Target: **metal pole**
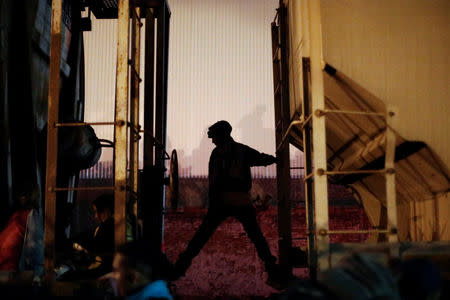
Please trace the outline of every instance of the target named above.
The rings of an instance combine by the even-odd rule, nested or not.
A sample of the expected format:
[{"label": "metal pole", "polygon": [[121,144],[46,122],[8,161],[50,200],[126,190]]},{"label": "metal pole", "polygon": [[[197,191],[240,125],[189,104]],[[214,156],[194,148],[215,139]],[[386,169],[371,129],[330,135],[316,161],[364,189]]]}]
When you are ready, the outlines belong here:
[{"label": "metal pole", "polygon": [[[306,178],[306,174],[312,174],[312,149],[311,130],[311,126],[308,122],[303,128],[303,141],[305,176],[304,180],[305,188],[305,197],[306,219],[306,225],[308,230],[307,237],[308,254],[310,278],[313,280],[317,280],[317,252],[315,240],[315,231],[313,193],[313,185],[312,178]],[[303,58],[302,62],[303,82],[303,100],[302,104],[303,116],[307,118],[311,118],[310,105],[309,72],[310,70],[309,58]]]},{"label": "metal pole", "polygon": [[[393,107],[388,107],[388,112],[386,118],[387,125],[386,130],[386,142],[385,165],[385,170],[393,170],[385,173],[386,183],[386,201],[388,228],[390,232],[388,236],[388,241],[392,243],[398,242],[397,208],[395,182],[395,160],[396,138],[394,131],[392,130],[394,121],[396,117],[396,111]],[[399,254],[399,249],[395,246],[391,246],[390,251],[391,256],[397,257]]]},{"label": "metal pole", "polygon": [[116,248],[126,242],[126,199],[127,193],[126,189],[127,179],[127,134],[128,106],[128,58],[129,36],[129,0],[120,0],[118,6],[118,30],[117,49],[116,82],[115,121],[116,122],[114,136],[115,149],[114,156],[114,163],[115,207],[114,211],[115,229],[115,242]]},{"label": "metal pole", "polygon": [[154,50],[155,42],[155,20],[154,13],[152,12],[147,15],[145,25],[145,67],[144,71],[145,75],[144,82],[145,80],[144,89],[144,169],[153,166],[153,152],[154,110],[154,82],[155,48]]},{"label": "metal pole", "polygon": [[[321,110],[325,110],[324,92],[323,77],[321,64],[322,62],[322,44],[321,29],[320,0],[311,0],[309,3],[310,29],[310,56],[311,78],[311,95],[312,111]],[[314,179],[314,202],[315,214],[316,232],[323,230],[328,231],[329,227],[328,197],[327,184],[327,175],[323,175],[315,174]],[[326,142],[326,134],[325,119],[313,114],[312,121],[312,138],[314,155],[313,160],[315,170],[322,169],[327,171]],[[318,255],[318,268],[321,270],[329,268],[329,236],[316,235]]]},{"label": "metal pole", "polygon": [[[130,107],[130,121],[132,128],[130,140],[130,186],[132,191],[131,195],[137,195],[138,191],[138,179],[139,157],[139,94],[140,80],[139,76],[140,68],[140,30],[141,26],[140,15],[140,8],[134,7],[136,14],[133,12],[132,31],[132,60],[133,64],[132,68],[136,71],[132,72],[131,81],[131,87],[130,96],[131,100]],[[135,200],[133,206],[135,215],[137,215],[137,208]]]},{"label": "metal pole", "polygon": [[167,112],[167,70],[168,24],[168,9],[164,0],[164,4],[157,9],[157,22],[156,77],[155,102],[155,139],[161,142],[160,146],[155,148],[155,166],[151,171],[151,177],[147,177],[154,182],[148,182],[151,188],[144,187],[152,192],[146,193],[144,201],[150,201],[150,224],[144,226],[144,233],[155,249],[161,249],[163,236],[163,219],[164,197],[164,187],[163,180],[165,169],[166,126]]},{"label": "metal pole", "polygon": [[[289,276],[292,272],[292,267],[289,263],[289,250],[292,246],[292,230],[290,188],[290,169],[289,144],[284,144],[277,153],[277,157],[280,161],[277,165],[278,206],[279,245],[279,259],[282,270]],[[290,123],[289,90],[289,68],[287,59],[288,57],[287,51],[288,47],[288,15],[286,5],[281,5],[279,12],[279,38],[281,51],[281,94],[279,110],[281,125],[281,132],[277,133],[276,143],[281,144],[283,133],[287,131]]]},{"label": "metal pole", "polygon": [[56,193],[52,188],[56,187],[57,179],[57,173],[58,133],[57,129],[54,125],[58,122],[59,107],[60,75],[61,47],[61,31],[62,9],[62,0],[52,0],[52,7],[51,36],[50,61],[49,92],[48,97],[48,114],[47,137],[46,179],[45,206],[45,217],[44,244],[45,258],[44,263],[46,271],[50,271],[54,269],[55,246],[55,231],[56,209]]}]

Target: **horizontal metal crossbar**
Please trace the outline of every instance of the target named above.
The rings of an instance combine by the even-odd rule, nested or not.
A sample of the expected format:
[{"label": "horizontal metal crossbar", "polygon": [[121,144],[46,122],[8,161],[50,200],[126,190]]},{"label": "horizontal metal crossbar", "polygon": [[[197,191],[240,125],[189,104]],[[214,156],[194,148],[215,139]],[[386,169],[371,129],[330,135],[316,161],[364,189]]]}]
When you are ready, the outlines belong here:
[{"label": "horizontal metal crossbar", "polygon": [[76,127],[89,126],[87,125],[93,126],[112,125],[116,125],[116,123],[120,126],[124,125],[124,122],[119,122],[121,121],[117,122],[79,122],[61,123],[55,123],[55,127]]},{"label": "horizontal metal crossbar", "polygon": [[326,171],[323,169],[319,168],[314,172],[311,173],[306,176],[305,176],[303,180],[305,181],[312,177],[316,175],[320,176],[325,175],[338,175],[357,174],[380,174],[382,173],[393,174],[395,173],[395,169],[391,168],[387,169],[371,170],[354,170],[334,171]]},{"label": "horizontal metal crossbar", "polygon": [[317,175],[338,175],[357,174],[369,174],[386,173],[391,174],[395,173],[395,169],[388,169],[368,170],[353,170],[333,171],[326,171],[322,169],[317,169]]},{"label": "horizontal metal crossbar", "polygon": [[372,229],[370,230],[320,230],[317,232],[318,234],[323,236],[335,234],[361,234],[380,233],[388,233],[392,232],[386,229]]},{"label": "horizontal metal crossbar", "polygon": [[358,111],[338,110],[332,110],[328,109],[320,110],[322,109],[317,109],[315,112],[316,116],[323,116],[330,113],[339,114],[345,114],[364,115],[375,116],[379,117],[384,118],[386,117],[386,113],[373,112],[367,111]]},{"label": "horizontal metal crossbar", "polygon": [[93,187],[82,187],[64,188],[62,187],[50,188],[50,192],[72,191],[79,191],[102,190],[113,190],[116,188],[113,186],[97,186]]}]

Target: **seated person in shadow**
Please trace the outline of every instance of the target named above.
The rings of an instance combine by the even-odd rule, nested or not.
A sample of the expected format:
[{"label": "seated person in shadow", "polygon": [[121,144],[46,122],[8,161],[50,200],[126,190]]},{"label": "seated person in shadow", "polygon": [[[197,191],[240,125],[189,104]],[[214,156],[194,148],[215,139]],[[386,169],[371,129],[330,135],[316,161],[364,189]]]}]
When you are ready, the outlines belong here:
[{"label": "seated person in shadow", "polygon": [[[71,262],[70,267],[66,266],[57,273],[67,273],[59,277],[64,280],[70,280],[78,278],[86,279],[98,277],[110,271],[114,252],[114,195],[104,194],[93,201],[92,206],[94,217],[98,224],[93,231],[88,231],[81,234],[73,239],[72,247],[74,251],[69,259]],[[71,272],[67,272],[68,269],[72,269]]]}]

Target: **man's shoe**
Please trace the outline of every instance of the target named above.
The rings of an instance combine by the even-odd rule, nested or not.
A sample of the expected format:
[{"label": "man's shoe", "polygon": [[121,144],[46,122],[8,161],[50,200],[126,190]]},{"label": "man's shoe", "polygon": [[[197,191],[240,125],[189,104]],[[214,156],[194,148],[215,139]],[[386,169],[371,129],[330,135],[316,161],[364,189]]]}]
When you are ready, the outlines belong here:
[{"label": "man's shoe", "polygon": [[183,261],[178,260],[173,266],[169,275],[168,281],[175,281],[179,279],[181,277],[185,276],[186,271],[189,266],[185,263],[181,262]]},{"label": "man's shoe", "polygon": [[299,279],[298,278],[291,274],[285,272],[284,270],[284,273],[280,267],[280,266],[277,265],[267,269],[268,277],[266,281],[266,284],[278,290],[282,290],[292,285],[292,283],[297,281]]}]

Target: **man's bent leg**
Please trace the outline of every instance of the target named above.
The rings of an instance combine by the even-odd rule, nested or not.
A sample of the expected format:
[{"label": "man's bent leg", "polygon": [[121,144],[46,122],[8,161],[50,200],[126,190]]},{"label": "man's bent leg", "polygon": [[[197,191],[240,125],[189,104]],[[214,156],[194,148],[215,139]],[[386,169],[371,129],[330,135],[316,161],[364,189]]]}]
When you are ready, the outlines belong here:
[{"label": "man's bent leg", "polygon": [[226,219],[227,215],[224,210],[212,209],[214,210],[209,210],[202,223],[198,229],[189,243],[185,251],[180,254],[175,266],[177,275],[176,277],[183,276],[191,264],[193,258],[197,256],[202,248],[213,234],[222,221]]}]

